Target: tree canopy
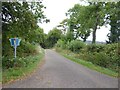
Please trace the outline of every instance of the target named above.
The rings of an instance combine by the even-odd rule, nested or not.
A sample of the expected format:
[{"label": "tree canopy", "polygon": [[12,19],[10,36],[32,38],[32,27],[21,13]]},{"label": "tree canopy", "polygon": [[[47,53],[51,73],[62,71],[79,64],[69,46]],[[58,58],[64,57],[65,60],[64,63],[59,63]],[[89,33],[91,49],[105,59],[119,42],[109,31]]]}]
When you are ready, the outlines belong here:
[{"label": "tree canopy", "polygon": [[43,35],[43,31],[37,24],[38,22],[42,23],[45,22],[49,22],[49,21],[44,14],[43,8],[44,9],[45,9],[44,4],[43,6],[42,2],[30,2],[32,3],[26,2],[2,2],[2,27],[3,39],[4,37],[3,42],[3,55],[5,54],[9,56],[7,53],[10,47],[9,40],[11,38],[17,37],[22,39],[22,41],[30,42],[32,42],[30,43],[35,42],[39,43],[43,41],[44,40],[40,40]]},{"label": "tree canopy", "polygon": [[92,43],[95,43],[96,41],[96,31],[102,26],[106,26],[108,23],[111,27],[110,32],[108,36],[109,38],[109,42],[118,42],[120,30],[119,29],[119,13],[120,11],[119,6],[120,6],[119,4],[120,2],[87,2],[90,3],[86,6],[78,4],[75,4],[73,8],[69,9],[67,13],[66,14],[67,18],[60,23],[61,24],[57,26],[63,28],[62,31],[67,32],[66,35],[67,37],[68,33],[73,33],[73,39],[78,39],[80,38],[85,42],[90,35],[91,32],[92,34]]},{"label": "tree canopy", "polygon": [[108,40],[107,43],[115,43],[120,41],[120,2],[115,3],[114,1],[114,3],[110,4],[112,3],[107,3],[106,7],[107,5],[106,9],[108,10],[108,16],[109,14],[108,18],[110,23],[109,23],[111,27],[110,32],[108,35],[109,42]]},{"label": "tree canopy", "polygon": [[48,48],[50,48],[54,46],[61,37],[62,33],[59,29],[55,28],[54,28],[50,31],[49,32],[46,36],[45,42],[43,43],[45,43],[45,47]]}]

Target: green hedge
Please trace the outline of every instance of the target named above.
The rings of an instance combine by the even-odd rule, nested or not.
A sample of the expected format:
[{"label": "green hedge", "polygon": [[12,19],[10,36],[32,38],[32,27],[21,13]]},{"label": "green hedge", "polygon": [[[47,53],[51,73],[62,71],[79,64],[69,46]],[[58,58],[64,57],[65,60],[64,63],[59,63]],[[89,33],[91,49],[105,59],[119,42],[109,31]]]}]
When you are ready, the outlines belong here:
[{"label": "green hedge", "polygon": [[77,52],[81,51],[81,49],[85,47],[85,43],[81,42],[83,41],[77,40],[73,40],[70,42],[68,42],[67,46],[69,50],[74,51],[72,52]]},{"label": "green hedge", "polygon": [[[67,44],[63,44],[66,42],[63,41],[61,41],[61,43],[59,39],[59,43],[58,42],[56,46],[60,48],[69,50],[77,54],[73,56],[76,58],[77,58],[92,62],[93,64],[98,65],[102,67],[108,68],[114,71],[118,72],[118,65],[120,65],[120,57],[119,53],[120,47],[118,49],[118,43],[110,44],[90,44],[86,45],[84,42],[77,40],[72,40],[71,42],[67,42],[65,43]],[[62,48],[63,47],[65,48]]]},{"label": "green hedge", "polygon": [[87,51],[92,52],[100,52],[104,50],[105,49],[105,45],[103,44],[91,44],[87,45],[86,49],[87,47]]},{"label": "green hedge", "polygon": [[88,49],[82,50],[84,51],[79,53],[79,58],[81,58],[81,59],[89,61],[93,63],[94,64],[107,68],[111,69],[117,72],[118,72],[118,66],[120,58],[118,54],[118,44],[117,43],[115,44],[101,45],[87,45],[86,49],[87,48]]},{"label": "green hedge", "polygon": [[66,42],[60,39],[59,39],[56,44],[56,45],[54,46],[59,47],[63,49],[67,48],[66,47]]},{"label": "green hedge", "polygon": [[56,45],[56,47],[59,47],[63,49],[67,49],[73,51],[74,52],[78,52],[83,48],[84,48],[86,44],[79,40],[73,40],[69,42],[70,41],[66,42],[64,41],[60,39],[60,41],[59,39]]}]

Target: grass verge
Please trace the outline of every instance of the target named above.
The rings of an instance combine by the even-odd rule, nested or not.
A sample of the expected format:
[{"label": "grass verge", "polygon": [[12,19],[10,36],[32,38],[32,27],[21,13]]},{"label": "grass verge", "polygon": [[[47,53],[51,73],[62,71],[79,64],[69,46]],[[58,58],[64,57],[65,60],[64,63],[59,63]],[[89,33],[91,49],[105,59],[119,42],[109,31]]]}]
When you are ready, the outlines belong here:
[{"label": "grass verge", "polygon": [[26,65],[28,66],[23,67],[11,68],[7,69],[2,72],[2,83],[4,84],[9,83],[16,80],[17,78],[17,80],[21,79],[26,76],[30,74],[36,69],[39,64],[43,59],[44,55],[44,53],[43,49],[41,53],[40,51],[37,55],[31,56],[29,56],[23,59],[28,60],[31,62]]},{"label": "grass verge", "polygon": [[64,54],[64,50],[62,51],[59,52],[59,51],[56,51],[60,53],[60,54],[65,57],[72,61],[73,61],[84,66],[89,68],[93,70],[95,70],[101,73],[114,77],[118,77],[118,73],[109,69],[101,67],[97,65],[94,65],[93,63],[83,60],[77,58],[73,58],[75,57],[69,55],[65,53]]}]

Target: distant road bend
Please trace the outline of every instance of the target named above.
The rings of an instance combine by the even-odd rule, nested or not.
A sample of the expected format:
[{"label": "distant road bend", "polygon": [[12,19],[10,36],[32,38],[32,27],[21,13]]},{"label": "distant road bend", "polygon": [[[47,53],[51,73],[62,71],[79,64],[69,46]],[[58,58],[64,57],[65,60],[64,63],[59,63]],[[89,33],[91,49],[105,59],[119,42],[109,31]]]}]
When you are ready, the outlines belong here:
[{"label": "distant road bend", "polygon": [[116,78],[110,77],[106,75],[100,73],[89,69],[83,66],[73,62],[65,58],[54,51],[52,50],[46,50],[45,59],[45,64],[37,70],[34,74],[29,77],[25,79],[21,80],[15,82],[4,86],[6,88],[118,88],[118,79]]}]

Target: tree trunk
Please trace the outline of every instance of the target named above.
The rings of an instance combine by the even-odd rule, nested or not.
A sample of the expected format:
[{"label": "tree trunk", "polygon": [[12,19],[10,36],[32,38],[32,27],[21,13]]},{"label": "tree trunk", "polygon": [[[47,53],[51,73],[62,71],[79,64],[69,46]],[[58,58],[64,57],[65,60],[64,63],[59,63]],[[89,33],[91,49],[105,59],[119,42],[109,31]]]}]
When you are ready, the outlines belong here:
[{"label": "tree trunk", "polygon": [[96,34],[97,26],[96,26],[93,31],[92,35],[93,39],[92,37],[92,43],[94,44],[96,41]]},{"label": "tree trunk", "polygon": [[96,20],[96,22],[93,30],[92,37],[93,37],[92,40],[92,44],[96,43],[96,34],[97,28],[99,21],[99,15],[97,15]]},{"label": "tree trunk", "polygon": [[86,39],[83,39],[83,42],[86,42]]}]

